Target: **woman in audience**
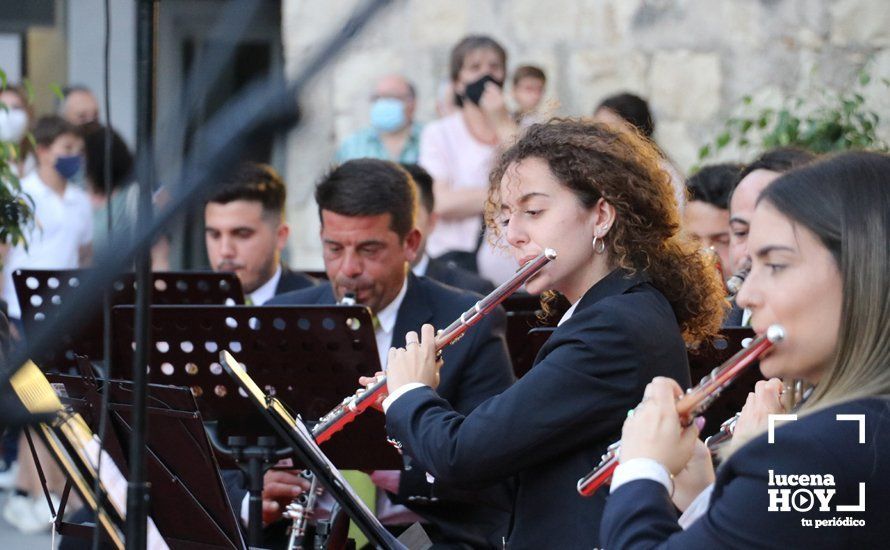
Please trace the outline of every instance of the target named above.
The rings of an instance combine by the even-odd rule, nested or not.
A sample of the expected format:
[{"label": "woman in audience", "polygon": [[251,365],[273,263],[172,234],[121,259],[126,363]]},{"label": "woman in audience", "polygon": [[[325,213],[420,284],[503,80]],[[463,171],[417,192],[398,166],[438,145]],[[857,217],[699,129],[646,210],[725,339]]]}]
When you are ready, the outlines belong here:
[{"label": "woman in audience", "polygon": [[506,74],[507,53],[500,44],[488,36],[472,35],[464,38],[452,49],[450,61],[450,77],[458,108],[455,112],[426,126],[421,136],[419,164],[433,176],[436,208],[439,222],[427,241],[427,250],[431,257],[453,262],[462,267],[481,274],[497,283],[512,274],[516,267],[514,262],[490,246],[483,237],[482,213],[487,194],[487,175],[506,136],[512,135],[516,127],[506,107],[502,88]]},{"label": "woman in audience", "polygon": [[[646,387],[645,398],[624,425],[620,458],[600,529],[604,548],[710,548],[741,547],[801,548],[884,547],[890,534],[885,512],[890,506],[890,322],[890,249],[890,156],[874,153],[847,153],[796,169],[780,177],[762,192],[753,216],[748,241],[753,267],[738,297],[739,304],[752,310],[752,327],[761,334],[773,323],[784,326],[787,337],[762,359],[759,366],[766,377],[802,379],[816,386],[799,411],[795,420],[772,430],[767,414],[783,412],[778,399],[779,383],[763,384],[748,402],[747,427],[740,427],[736,449],[719,469],[707,512],[682,532],[671,499],[672,477],[685,469],[709,467],[708,461],[697,460],[688,465],[698,431],[694,424],[682,428],[675,403],[682,390],[674,381],[659,377]],[[683,476],[706,481],[708,476],[686,472]]]},{"label": "woman in audience", "polygon": [[30,142],[27,137],[33,118],[33,109],[29,103],[27,95],[23,88],[19,86],[9,85],[0,91],[0,103],[6,107],[0,107],[0,141],[13,143],[19,147],[18,155],[12,159],[11,165],[16,175],[21,178],[29,174],[37,166]]}]

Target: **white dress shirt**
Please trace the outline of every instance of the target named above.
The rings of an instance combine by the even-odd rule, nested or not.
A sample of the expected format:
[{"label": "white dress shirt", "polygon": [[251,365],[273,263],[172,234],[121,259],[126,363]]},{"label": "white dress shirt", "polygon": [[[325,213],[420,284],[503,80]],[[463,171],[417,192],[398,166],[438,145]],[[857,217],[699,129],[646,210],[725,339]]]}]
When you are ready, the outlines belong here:
[{"label": "white dress shirt", "polygon": [[248,295],[248,297],[251,303],[258,306],[264,304],[275,296],[275,292],[282,274],[282,269],[279,263],[272,277],[265,283]]},{"label": "white dress shirt", "polygon": [[672,493],[672,479],[670,474],[666,468],[660,463],[652,459],[646,458],[636,458],[620,463],[614,471],[610,485],[610,492],[617,490],[620,486],[631,481],[642,479],[649,479],[657,482],[664,486],[669,493]]},{"label": "white dress shirt", "polygon": [[412,272],[417,276],[425,276],[429,266],[430,260],[429,256],[425,253],[424,253],[421,258],[416,265],[412,267]]}]

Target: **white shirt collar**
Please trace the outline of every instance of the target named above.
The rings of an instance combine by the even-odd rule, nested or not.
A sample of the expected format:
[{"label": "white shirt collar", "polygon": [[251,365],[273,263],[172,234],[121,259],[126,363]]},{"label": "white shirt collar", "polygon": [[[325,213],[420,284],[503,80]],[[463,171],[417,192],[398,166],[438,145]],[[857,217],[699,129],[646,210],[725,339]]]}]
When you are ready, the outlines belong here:
[{"label": "white shirt collar", "polygon": [[571,318],[579,303],[581,299],[572,304],[570,308],[567,310],[559,321],[557,326],[560,326]]},{"label": "white shirt collar", "polygon": [[417,276],[425,276],[429,266],[430,260],[429,256],[425,253],[424,253],[421,258],[416,265],[412,268],[412,272]]},{"label": "white shirt collar", "polygon": [[263,304],[275,296],[275,291],[282,275],[282,268],[280,264],[277,267],[275,272],[271,278],[248,296],[253,304],[258,306]]},{"label": "white shirt collar", "polygon": [[401,289],[392,302],[377,313],[377,318],[381,330],[388,334],[392,334],[397,317],[398,311],[405,297],[408,283],[407,275],[403,281]]},{"label": "white shirt collar", "polygon": [[375,337],[381,369],[385,371],[387,366],[388,352],[392,344],[393,334],[398,312],[406,294],[408,282],[407,276],[403,281],[401,290],[390,304],[377,313],[378,326],[375,331]]}]

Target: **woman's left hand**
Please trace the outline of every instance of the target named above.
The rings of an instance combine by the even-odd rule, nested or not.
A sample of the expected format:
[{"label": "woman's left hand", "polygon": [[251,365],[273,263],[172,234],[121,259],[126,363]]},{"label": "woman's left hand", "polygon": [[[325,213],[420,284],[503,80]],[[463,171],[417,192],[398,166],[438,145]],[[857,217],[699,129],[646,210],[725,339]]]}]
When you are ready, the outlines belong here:
[{"label": "woman's left hand", "polygon": [[674,491],[671,497],[674,504],[680,511],[685,511],[688,507],[702,491],[715,481],[715,473],[710,451],[700,439],[696,439],[693,455],[683,470],[674,477]]},{"label": "woman's left hand", "polygon": [[688,463],[692,455],[700,428],[694,422],[684,429],[677,411],[677,400],[684,392],[674,380],[663,377],[657,377],[646,387],[643,401],[634,409],[634,413],[625,420],[622,432],[620,460],[624,462],[634,458],[647,458],[655,460],[662,465],[673,475],[677,475]]},{"label": "woman's left hand", "polygon": [[438,387],[441,362],[436,361],[435,333],[432,325],[424,324],[421,331],[422,336],[419,340],[416,332],[407,332],[405,348],[390,348],[387,367],[387,384],[390,395],[401,386],[411,383],[419,383],[429,386],[434,389]]}]

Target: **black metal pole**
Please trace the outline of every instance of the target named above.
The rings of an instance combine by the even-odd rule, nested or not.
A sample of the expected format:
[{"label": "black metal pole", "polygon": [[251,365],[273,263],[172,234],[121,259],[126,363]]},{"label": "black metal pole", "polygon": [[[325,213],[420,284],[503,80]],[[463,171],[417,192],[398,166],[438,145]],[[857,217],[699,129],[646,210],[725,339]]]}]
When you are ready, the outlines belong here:
[{"label": "black metal pole", "polygon": [[[126,539],[128,548],[139,550],[146,548],[147,516],[149,494],[145,476],[144,456],[146,413],[146,367],[148,363],[150,338],[151,262],[151,241],[144,243],[135,255],[136,289],[135,339],[136,343],[133,366],[133,401],[132,428],[129,455],[129,468],[130,472],[127,503],[127,526]],[[151,226],[152,190],[154,178],[153,152],[155,0],[139,0],[137,7],[137,87],[137,179],[139,187],[137,227]]]}]

